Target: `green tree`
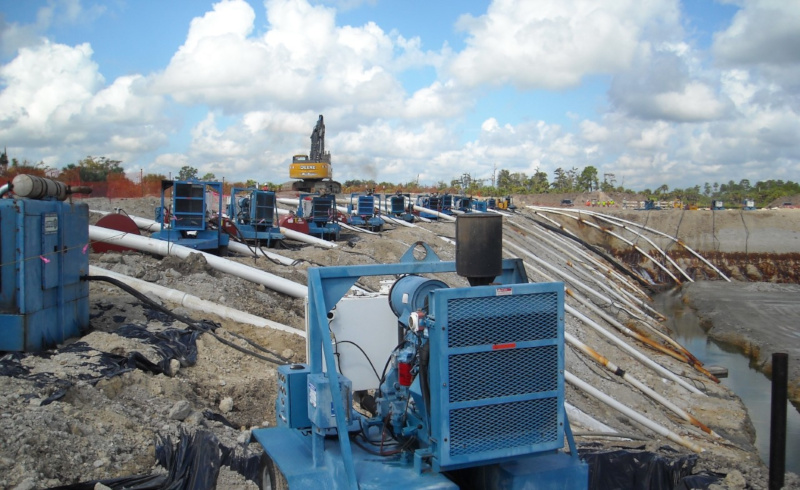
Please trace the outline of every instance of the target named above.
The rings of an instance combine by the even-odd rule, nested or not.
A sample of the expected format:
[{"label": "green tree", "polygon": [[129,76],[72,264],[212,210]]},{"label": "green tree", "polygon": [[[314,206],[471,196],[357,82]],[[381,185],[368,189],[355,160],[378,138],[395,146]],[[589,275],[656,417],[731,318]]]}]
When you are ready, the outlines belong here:
[{"label": "green tree", "polygon": [[210,172],[208,172],[200,178],[200,180],[207,181],[215,181],[217,180],[215,174]]},{"label": "green tree", "polygon": [[121,165],[122,161],[109,159],[105,157],[101,157],[95,158],[89,155],[85,159],[81,160],[76,164],[69,164],[62,169],[62,173],[70,173],[70,170],[79,169],[80,180],[87,182],[105,182],[110,174],[121,174],[125,172]]},{"label": "green tree", "polygon": [[177,180],[185,181],[193,179],[197,179],[198,171],[196,168],[186,165],[180,169],[180,170],[177,176]]},{"label": "green tree", "polygon": [[599,188],[598,170],[593,166],[586,166],[577,179],[577,190],[582,191],[590,192]]}]

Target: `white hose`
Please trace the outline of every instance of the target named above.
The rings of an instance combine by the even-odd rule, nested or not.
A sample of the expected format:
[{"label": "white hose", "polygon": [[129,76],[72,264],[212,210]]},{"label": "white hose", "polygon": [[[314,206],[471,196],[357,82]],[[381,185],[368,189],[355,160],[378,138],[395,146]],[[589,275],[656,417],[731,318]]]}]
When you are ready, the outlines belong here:
[{"label": "white hose", "polygon": [[[284,265],[295,265],[295,260],[281,255],[266,251],[260,248],[252,248],[242,243],[231,241],[229,243],[229,251],[243,255],[258,256],[259,252],[268,258]],[[160,223],[157,221],[131,215],[126,215],[136,224],[139,229],[152,232],[160,230]],[[112,213],[104,211],[94,210],[89,211],[97,214],[107,215]],[[168,224],[163,227],[167,228]]]},{"label": "white hose", "polygon": [[566,370],[565,372],[565,380],[577,388],[583,391],[635,421],[660,435],[666,437],[674,442],[690,449],[698,453],[704,451],[701,447],[676,433],[642,415],[600,391]]},{"label": "white hose", "polygon": [[305,338],[306,333],[301,330],[238,310],[213,302],[205,300],[187,293],[134,278],[95,266],[90,265],[89,270],[90,275],[102,275],[111,277],[120,281],[145,294],[152,293],[160,298],[193,310],[216,315],[220,317],[240,323],[244,323],[259,327],[269,328],[297,335]]},{"label": "white hose", "polygon": [[452,216],[430,209],[415,205],[414,204],[414,209],[423,213],[434,215],[445,220],[455,222],[456,218]]},{"label": "white hose", "polygon": [[298,298],[306,297],[308,292],[306,286],[236,262],[207,253],[165,241],[126,233],[115,230],[89,225],[89,236],[91,240],[117,244],[143,251],[163,256],[172,255],[185,259],[192,253],[200,253],[205,257],[208,264],[213,268],[262,285],[279,292]]}]

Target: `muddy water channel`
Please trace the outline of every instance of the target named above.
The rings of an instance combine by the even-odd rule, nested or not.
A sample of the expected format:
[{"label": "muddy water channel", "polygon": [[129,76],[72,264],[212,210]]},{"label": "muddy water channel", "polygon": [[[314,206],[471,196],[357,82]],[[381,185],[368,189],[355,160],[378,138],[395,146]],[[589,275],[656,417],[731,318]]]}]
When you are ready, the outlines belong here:
[{"label": "muddy water channel", "polygon": [[[769,464],[769,447],[771,383],[767,376],[754,368],[751,359],[744,355],[738,347],[721,344],[708,338],[695,311],[681,300],[681,294],[677,291],[660,293],[654,297],[655,303],[654,307],[668,318],[666,324],[673,332],[673,337],[687,348],[706,365],[714,365],[726,367],[729,372],[728,377],[721,379],[722,384],[728,386],[735,394],[739,396],[746,407],[756,432],[755,444],[763,461]],[[787,425],[786,470],[800,474],[800,414],[794,406],[787,402]]]}]

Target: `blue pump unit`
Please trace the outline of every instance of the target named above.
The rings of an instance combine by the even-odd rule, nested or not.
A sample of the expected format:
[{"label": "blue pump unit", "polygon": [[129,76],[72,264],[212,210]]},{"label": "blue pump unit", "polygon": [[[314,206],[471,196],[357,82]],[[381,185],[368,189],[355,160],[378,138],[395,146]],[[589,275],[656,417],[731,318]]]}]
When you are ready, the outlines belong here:
[{"label": "blue pump unit", "polygon": [[387,198],[387,205],[388,209],[387,213],[392,217],[403,220],[410,223],[415,220],[412,210],[411,199],[410,194],[403,194],[399,192],[398,193]]},{"label": "blue pump unit", "polygon": [[309,226],[309,234],[318,237],[322,239],[334,241],[339,239],[341,227],[338,221],[338,212],[336,208],[335,196],[331,194],[322,195],[301,193],[299,197],[299,203],[297,215],[305,219]]},{"label": "blue pump unit", "polygon": [[252,242],[269,247],[273,246],[279,241],[285,238],[281,232],[277,220],[277,209],[275,193],[271,191],[248,188],[240,188],[234,187],[231,191],[230,202],[227,209],[229,218],[234,224],[239,237],[244,241]]},{"label": "blue pump unit", "polygon": [[[268,455],[264,477],[274,489],[280,475],[291,489],[456,488],[479,472],[481,480],[495,482],[494,488],[543,488],[582,489],[588,485],[588,466],[579,460],[564,408],[564,283],[529,284],[520,259],[502,260],[488,285],[451,289],[443,282],[418,275],[461,272],[469,262],[441,262],[429,246],[418,243],[396,264],[309,268],[308,339],[308,365],[279,368],[278,427],[252,431]],[[358,393],[364,413],[352,408],[348,379],[336,369],[343,356],[330,332],[331,311],[360,276],[402,276],[394,285],[387,300],[397,318],[397,335],[388,334],[388,361],[371,360],[372,365],[386,366],[373,394]],[[387,329],[374,327],[363,314],[343,321],[363,328],[364,343]],[[290,413],[303,404],[309,405],[308,419]],[[306,375],[306,390],[287,380]],[[562,451],[566,436],[570,454]],[[422,259],[414,251],[424,247]]]},{"label": "blue pump unit", "polygon": [[[416,206],[439,212],[442,212],[442,197],[436,194],[431,195],[421,195],[417,196]],[[420,217],[432,220],[436,220],[440,217],[435,214],[420,211],[419,214]]]},{"label": "blue pump unit", "polygon": [[350,224],[354,226],[367,229],[371,231],[380,231],[385,223],[376,211],[376,207],[380,207],[381,196],[370,193],[365,194],[361,193],[352,193],[350,199],[348,206],[348,212]]},{"label": "blue pump unit", "polygon": [[78,336],[89,327],[89,284],[79,278],[89,273],[88,249],[88,206],[83,203],[69,203],[46,197],[41,200],[17,197],[0,200],[0,323],[0,351],[37,351],[55,346],[69,338]]},{"label": "blue pump unit", "polygon": [[[223,186],[221,182],[162,180],[161,191],[161,205],[155,211],[155,218],[161,225],[161,229],[157,232],[153,233],[151,237],[198,250],[220,253],[225,256],[229,240],[229,235],[218,228],[212,228],[209,223],[209,217],[222,218],[222,202]],[[218,197],[218,205],[213,208],[207,200],[207,189],[215,193]],[[165,197],[167,189],[172,189],[171,207],[165,206]]]}]

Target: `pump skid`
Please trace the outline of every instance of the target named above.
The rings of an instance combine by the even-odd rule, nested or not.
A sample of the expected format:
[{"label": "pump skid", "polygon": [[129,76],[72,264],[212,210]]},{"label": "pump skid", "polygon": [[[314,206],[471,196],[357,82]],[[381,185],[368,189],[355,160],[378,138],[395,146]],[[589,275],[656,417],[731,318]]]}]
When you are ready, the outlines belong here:
[{"label": "pump skid", "polygon": [[[267,453],[263,477],[268,489],[284,481],[291,489],[344,488],[468,488],[477,481],[495,483],[479,488],[587,488],[588,468],[578,457],[564,408],[564,283],[529,284],[520,259],[505,259],[476,267],[467,260],[440,261],[430,247],[418,241],[396,264],[314,268],[308,270],[307,362],[278,368],[277,427],[252,431]],[[387,294],[344,297],[358,279],[365,276],[398,277]],[[457,221],[457,237],[468,243],[486,227],[478,218],[491,215],[478,214]],[[451,287],[430,275],[453,272],[479,275],[468,279],[472,287]],[[563,451],[565,437],[569,444],[569,454]]]}]

